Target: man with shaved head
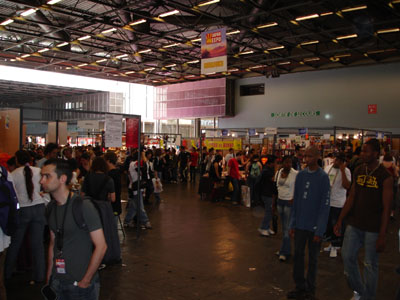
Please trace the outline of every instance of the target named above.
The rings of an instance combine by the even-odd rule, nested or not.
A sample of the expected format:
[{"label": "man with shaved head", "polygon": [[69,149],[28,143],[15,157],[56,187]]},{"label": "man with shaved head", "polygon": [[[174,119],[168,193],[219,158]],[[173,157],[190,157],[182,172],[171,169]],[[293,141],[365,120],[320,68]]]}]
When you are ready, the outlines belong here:
[{"label": "man with shaved head", "polygon": [[[320,153],[317,147],[311,146],[306,149],[304,157],[307,167],[298,173],[295,184],[294,197],[290,225],[290,235],[294,238],[295,246],[293,276],[295,282],[296,288],[287,294],[287,299],[315,299],[317,267],[317,261],[320,250],[321,240],[325,232],[328,220],[330,207],[330,184],[328,175],[319,167],[318,160],[320,157]],[[305,267],[304,258],[306,245],[308,245],[308,250],[309,256],[307,278],[305,278]]]}]

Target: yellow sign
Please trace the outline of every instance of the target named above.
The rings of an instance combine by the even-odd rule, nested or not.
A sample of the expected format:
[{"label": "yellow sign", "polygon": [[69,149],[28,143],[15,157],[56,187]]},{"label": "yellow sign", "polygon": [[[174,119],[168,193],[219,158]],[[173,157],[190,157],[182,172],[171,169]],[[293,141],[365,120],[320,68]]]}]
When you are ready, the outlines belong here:
[{"label": "yellow sign", "polygon": [[231,148],[232,148],[237,151],[242,150],[242,140],[240,139],[236,139],[232,140],[227,140],[219,141],[205,140],[205,145],[209,150],[209,148],[213,148],[216,150],[228,150]]}]

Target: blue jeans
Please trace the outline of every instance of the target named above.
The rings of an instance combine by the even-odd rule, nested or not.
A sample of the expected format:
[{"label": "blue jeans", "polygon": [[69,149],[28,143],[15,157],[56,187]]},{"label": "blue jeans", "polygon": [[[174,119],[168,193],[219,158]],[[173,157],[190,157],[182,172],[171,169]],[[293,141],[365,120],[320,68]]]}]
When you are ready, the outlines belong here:
[{"label": "blue jeans", "polygon": [[[352,290],[358,292],[361,296],[361,300],[366,300],[375,299],[378,281],[378,261],[379,255],[376,251],[376,243],[379,234],[374,232],[368,232],[360,230],[352,226],[348,225],[345,232],[342,251],[342,257],[344,265],[344,272],[349,285]],[[364,247],[365,252],[364,263],[364,284],[361,276],[358,261],[358,253],[361,247]]]},{"label": "blue jeans", "polygon": [[239,186],[239,182],[238,179],[230,177],[230,182],[232,183],[233,189],[232,196],[231,198],[232,202],[239,202],[240,192]]},{"label": "blue jeans", "polygon": [[[143,224],[148,223],[149,219],[145,210],[144,209],[142,193],[140,192],[137,194],[132,196],[134,197],[129,197],[129,204],[128,211],[125,217],[124,224],[129,224],[132,220],[136,214],[138,213],[138,217],[140,223]],[[138,194],[140,194],[139,205],[139,210],[140,208],[139,214],[138,211],[137,206],[138,198]]]},{"label": "blue jeans", "polygon": [[260,176],[258,177],[249,176],[247,180],[247,183],[250,189],[250,193],[251,203],[253,205],[258,203],[259,201],[260,196],[259,195],[259,179],[261,178]]},{"label": "blue jeans", "polygon": [[39,204],[33,206],[23,207],[18,210],[18,223],[16,231],[11,238],[11,243],[7,253],[5,268],[5,278],[8,279],[10,278],[14,269],[17,259],[19,251],[23,242],[26,230],[29,228],[31,237],[31,241],[33,264],[33,280],[39,282],[45,279],[45,253],[43,241],[44,233],[44,229],[46,221],[45,214],[45,204]]},{"label": "blue jeans", "polygon": [[265,206],[265,214],[262,222],[260,228],[266,230],[270,229],[270,225],[272,218],[272,203],[273,199],[272,197],[262,196],[261,196]]},{"label": "blue jeans", "polygon": [[292,205],[290,201],[278,199],[277,204],[277,209],[281,220],[282,226],[282,230],[283,238],[281,248],[279,254],[287,256],[291,255],[291,240],[289,234],[289,230],[290,220]]},{"label": "blue jeans", "polygon": [[58,300],[95,300],[99,299],[100,284],[98,279],[93,280],[90,286],[84,289],[74,285],[71,283],[63,282],[57,279],[52,280],[50,285],[53,290],[57,294]]},{"label": "blue jeans", "polygon": [[[317,268],[318,256],[320,249],[321,243],[317,243],[313,242],[314,232],[299,229],[295,229],[295,249],[294,258],[293,275],[297,290],[307,291],[315,294],[316,284]],[[305,248],[308,243],[308,255],[309,253],[308,265],[307,278],[305,278],[305,261],[304,263],[305,255]]]}]

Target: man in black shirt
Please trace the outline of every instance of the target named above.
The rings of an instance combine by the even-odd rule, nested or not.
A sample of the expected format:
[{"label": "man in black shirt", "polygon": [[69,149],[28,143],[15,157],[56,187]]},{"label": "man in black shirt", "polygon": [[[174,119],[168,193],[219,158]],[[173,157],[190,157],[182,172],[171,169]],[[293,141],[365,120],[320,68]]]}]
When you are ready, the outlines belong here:
[{"label": "man in black shirt", "polygon": [[184,147],[183,145],[180,149],[180,152],[178,156],[178,160],[180,163],[179,170],[182,182],[187,182],[187,168],[188,162],[190,159],[190,153],[186,152]]}]

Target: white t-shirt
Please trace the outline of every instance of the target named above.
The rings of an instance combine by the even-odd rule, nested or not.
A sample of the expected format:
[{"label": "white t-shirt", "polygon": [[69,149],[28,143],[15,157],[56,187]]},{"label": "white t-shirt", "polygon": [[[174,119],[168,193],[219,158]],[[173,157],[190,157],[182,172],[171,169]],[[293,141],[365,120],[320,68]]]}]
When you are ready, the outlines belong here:
[{"label": "white t-shirt", "polygon": [[294,197],[294,189],[296,177],[298,173],[299,172],[292,168],[286,178],[282,178],[281,176],[283,169],[280,169],[277,173],[275,179],[278,191],[278,199],[282,200],[286,200],[291,201]]},{"label": "white t-shirt", "polygon": [[230,159],[234,157],[234,154],[228,153],[225,157],[225,161],[228,165]]},{"label": "white t-shirt", "polygon": [[[324,169],[325,171],[328,175],[330,181],[331,189],[330,207],[342,208],[344,205],[346,201],[346,196],[347,190],[343,187],[342,182],[342,173],[339,168],[333,168],[333,166],[329,166]],[[350,171],[347,167],[345,170],[346,177],[350,182],[351,180],[351,173]]]},{"label": "white t-shirt", "polygon": [[33,175],[32,180],[34,188],[32,197],[32,201],[29,199],[27,191],[25,182],[24,167],[20,167],[15,169],[11,174],[14,184],[19,204],[20,207],[27,207],[46,203],[44,198],[40,194],[41,184],[40,186],[41,174],[41,169],[36,167],[30,167],[32,171]]},{"label": "white t-shirt", "polygon": [[[138,179],[138,174],[137,170],[138,162],[136,161],[132,161],[129,166],[130,181],[129,188],[133,189],[132,188],[132,183],[137,181]],[[135,195],[137,195],[137,190],[133,191],[134,196]],[[142,178],[141,176],[141,180],[144,180],[143,176]],[[136,182],[135,184],[137,184]]]}]

